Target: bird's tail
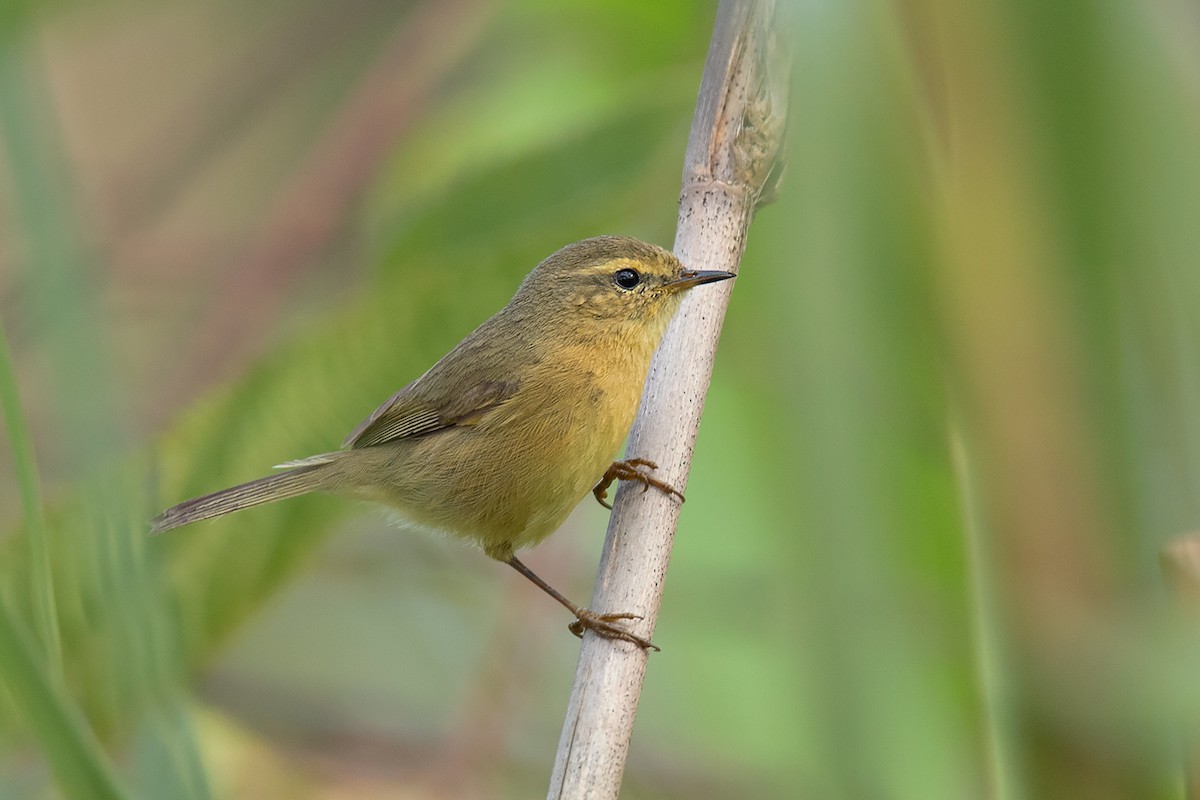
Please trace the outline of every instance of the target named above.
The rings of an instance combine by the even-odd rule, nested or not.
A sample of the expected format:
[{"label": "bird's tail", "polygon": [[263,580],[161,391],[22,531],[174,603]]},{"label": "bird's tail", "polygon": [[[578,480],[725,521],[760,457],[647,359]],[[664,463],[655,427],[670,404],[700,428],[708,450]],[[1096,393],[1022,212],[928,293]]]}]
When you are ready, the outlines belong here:
[{"label": "bird's tail", "polygon": [[183,502],[164,511],[151,521],[151,534],[157,534],[198,521],[214,518],[247,508],[330,488],[330,465],[336,458],[315,457],[298,463],[294,468]]}]

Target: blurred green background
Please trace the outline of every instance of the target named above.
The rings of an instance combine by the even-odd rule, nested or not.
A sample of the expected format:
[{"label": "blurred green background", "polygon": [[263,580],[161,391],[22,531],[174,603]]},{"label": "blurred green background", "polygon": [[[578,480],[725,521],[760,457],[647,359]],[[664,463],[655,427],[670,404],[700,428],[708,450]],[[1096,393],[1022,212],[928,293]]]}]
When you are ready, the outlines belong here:
[{"label": "blurred green background", "polygon": [[[681,0],[560,3],[543,0],[58,2],[0,6],[0,375],[7,447],[0,448],[0,798],[523,798],[543,795],[578,652],[562,611],[515,575],[460,544],[399,530],[381,510],[329,497],[303,498],[148,540],[145,521],[169,503],[260,475],[272,464],[324,450],[507,300],[523,274],[556,247],[591,234],[622,233],[670,244],[683,154],[716,3]],[[788,173],[779,202],[759,212],[727,319],[650,664],[622,796],[632,798],[1183,798],[1191,731],[1200,720],[1200,621],[1162,579],[1159,548],[1200,527],[1200,24],[1186,2],[794,2],[795,56]],[[564,528],[525,560],[570,597],[587,598],[607,516],[585,502]]]}]

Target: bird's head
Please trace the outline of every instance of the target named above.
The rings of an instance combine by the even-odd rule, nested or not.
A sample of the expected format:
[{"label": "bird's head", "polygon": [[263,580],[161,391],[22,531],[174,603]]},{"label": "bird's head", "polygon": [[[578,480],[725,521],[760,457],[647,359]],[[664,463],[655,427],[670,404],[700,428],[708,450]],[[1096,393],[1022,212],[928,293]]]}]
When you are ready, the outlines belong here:
[{"label": "bird's head", "polygon": [[534,309],[533,313],[572,322],[587,331],[590,326],[606,326],[618,335],[627,335],[633,330],[644,330],[657,341],[677,308],[684,293],[695,286],[736,277],[730,272],[688,270],[672,253],[658,246],[627,237],[601,236],[567,245],[544,260],[527,276],[514,298],[514,303]]}]

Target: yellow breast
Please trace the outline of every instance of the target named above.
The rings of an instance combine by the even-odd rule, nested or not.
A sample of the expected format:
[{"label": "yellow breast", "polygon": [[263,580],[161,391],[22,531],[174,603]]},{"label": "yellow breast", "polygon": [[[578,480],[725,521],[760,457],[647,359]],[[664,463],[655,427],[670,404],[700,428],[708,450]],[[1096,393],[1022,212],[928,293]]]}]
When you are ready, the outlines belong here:
[{"label": "yellow breast", "polygon": [[648,361],[644,364],[633,354],[597,359],[595,353],[581,348],[564,350],[557,359],[541,363],[529,379],[530,395],[508,413],[497,413],[496,425],[510,431],[513,454],[527,466],[512,477],[510,500],[514,513],[512,522],[515,527],[525,517],[521,530],[506,530],[514,548],[532,545],[551,534],[604,474],[627,435],[639,401]]},{"label": "yellow breast", "polygon": [[491,556],[503,559],[515,550],[535,544],[556,530],[575,506],[603,476],[626,436],[638,405],[651,353],[644,348],[612,348],[599,353],[592,347],[569,345],[538,361],[523,375],[516,395],[469,426],[452,428],[429,436],[360,451],[361,458],[389,462],[369,465],[375,480],[361,482],[357,495],[389,503],[414,523],[478,541]]}]

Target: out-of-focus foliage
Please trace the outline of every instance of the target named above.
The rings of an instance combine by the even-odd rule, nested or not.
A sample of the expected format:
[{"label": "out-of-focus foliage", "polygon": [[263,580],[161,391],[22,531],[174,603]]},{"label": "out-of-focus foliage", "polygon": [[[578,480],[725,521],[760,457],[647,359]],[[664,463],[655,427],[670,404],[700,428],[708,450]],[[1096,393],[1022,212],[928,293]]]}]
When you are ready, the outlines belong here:
[{"label": "out-of-focus foliage", "polygon": [[[0,59],[0,311],[36,456],[0,454],[0,610],[20,622],[21,658],[0,663],[0,798],[51,796],[92,775],[144,797],[531,797],[543,792],[577,653],[560,611],[504,568],[461,546],[398,529],[378,510],[327,497],[299,499],[147,540],[143,520],[177,500],[259,475],[274,463],[333,448],[355,423],[501,305],[531,266],[562,243],[609,231],[670,243],[679,172],[715,4],[279,0],[266,4],[51,4],[7,27]],[[1163,542],[1200,527],[1200,226],[1200,112],[1195,19],[1173,4],[793,3],[796,61],[788,173],[779,202],[760,211],[731,306],[694,466],[624,788],[627,798],[1181,798],[1183,735],[1200,717],[1194,630],[1176,630],[1156,558]],[[606,517],[589,503],[527,561],[571,596],[585,598]],[[51,571],[40,571],[12,474],[42,474]],[[52,586],[62,639],[62,681],[35,608]]]}]

